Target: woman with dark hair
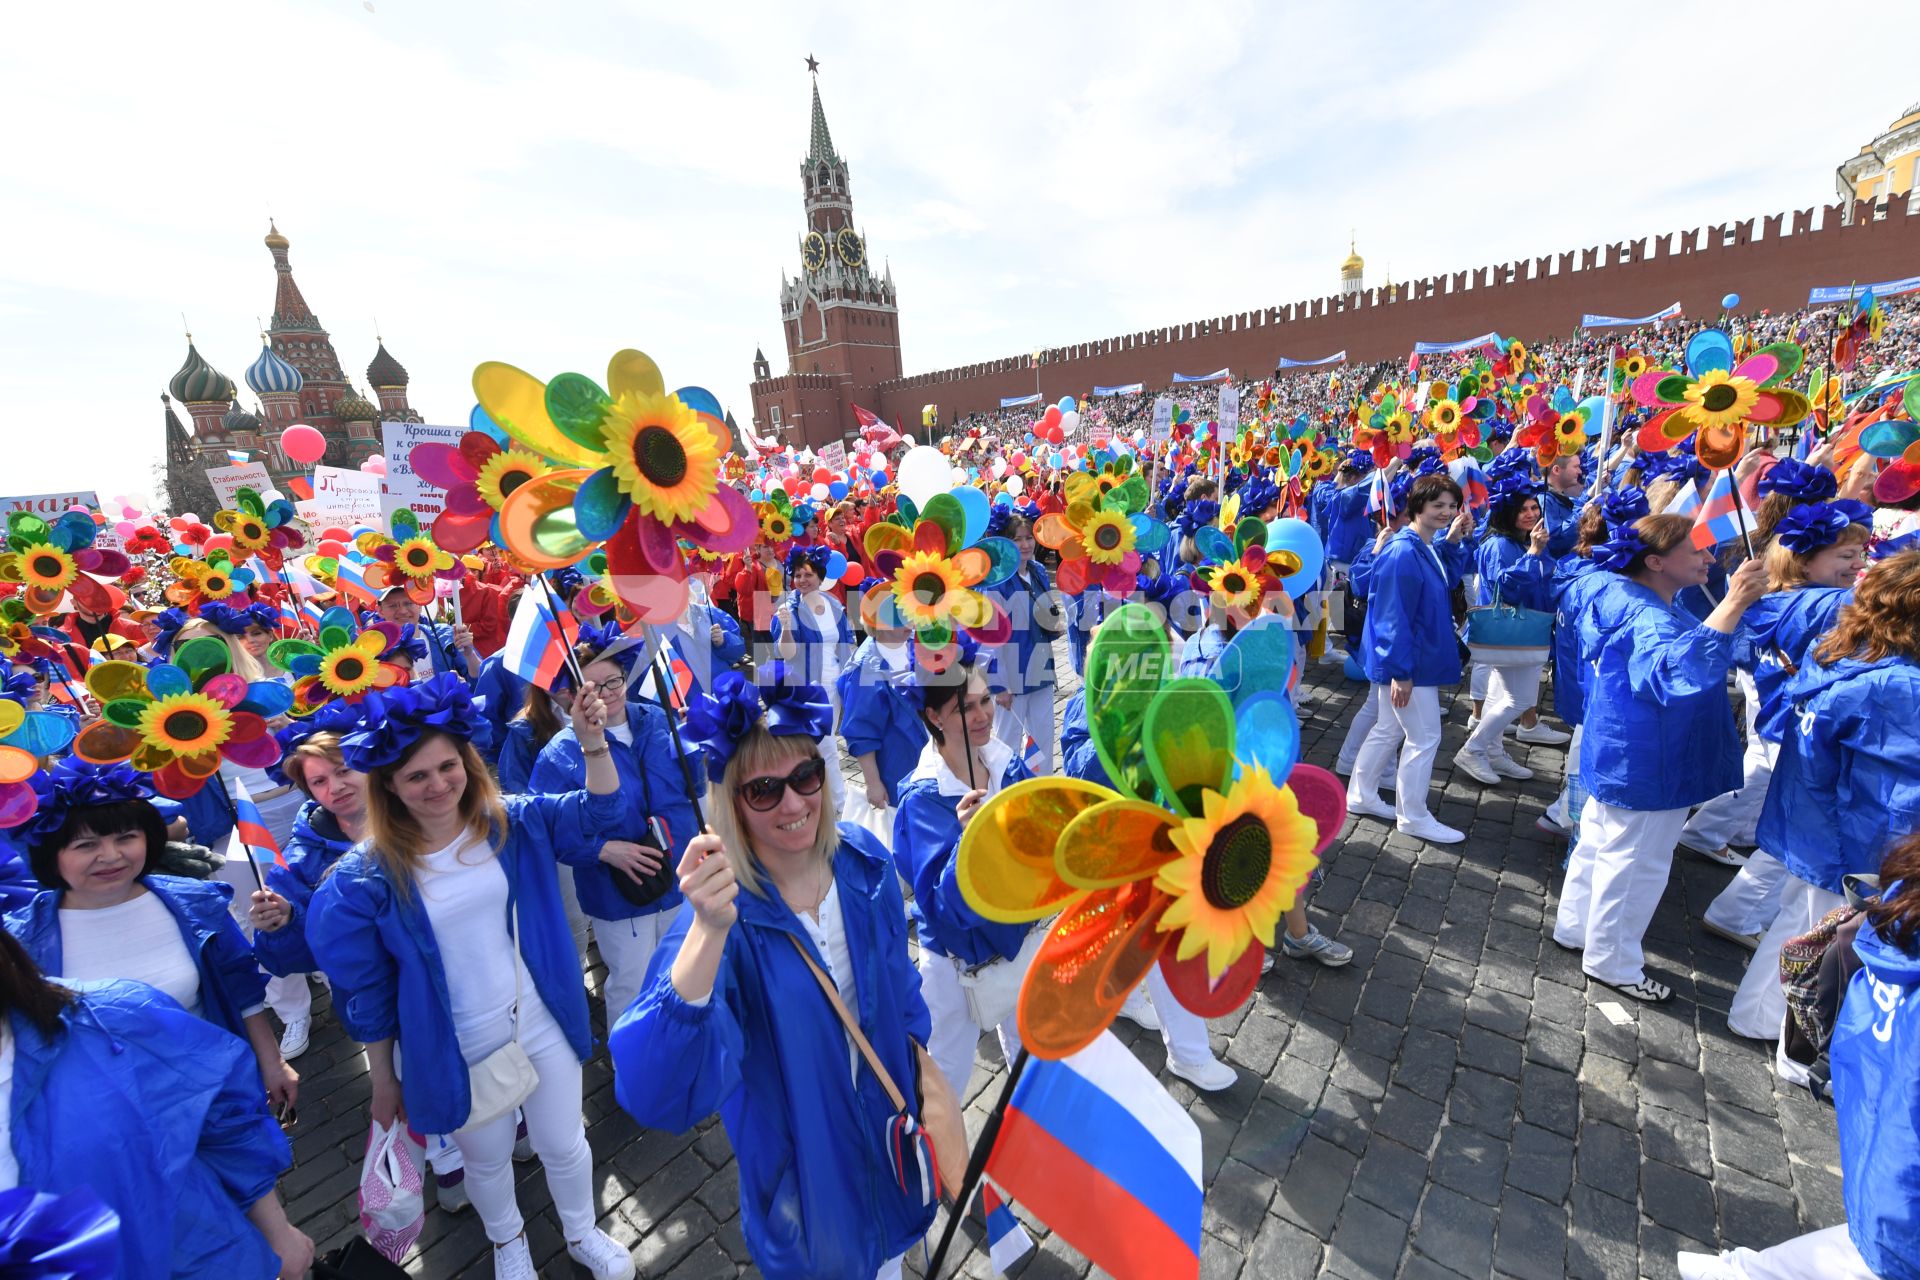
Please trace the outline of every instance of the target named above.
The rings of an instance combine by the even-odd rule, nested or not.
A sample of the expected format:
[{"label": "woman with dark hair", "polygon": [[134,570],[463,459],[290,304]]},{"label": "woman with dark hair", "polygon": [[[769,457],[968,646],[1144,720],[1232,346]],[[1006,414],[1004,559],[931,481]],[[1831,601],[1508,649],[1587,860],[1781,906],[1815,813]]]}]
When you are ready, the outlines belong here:
[{"label": "woman with dark hair", "polygon": [[1570,858],[1553,936],[1561,946],[1581,951],[1585,974],[1636,999],[1657,1002],[1670,998],[1672,989],[1646,975],[1641,941],[1666,886],[1674,847],[1691,806],[1734,786],[1738,747],[1726,685],[1734,654],[1734,636],[1748,607],[1765,591],[1764,567],[1751,560],[1730,577],[1726,599],[1702,622],[1674,601],[1682,590],[1705,582],[1713,562],[1712,549],[1693,546],[1691,518],[1665,514],[1644,517],[1593,550],[1595,564],[1625,579],[1594,599],[1581,624],[1581,652],[1594,666],[1587,686],[1580,771],[1587,798],[1579,816],[1579,838]]},{"label": "woman with dark hair", "polygon": [[[313,1260],[314,1243],[289,1222],[274,1183],[292,1162],[288,1143],[264,1105],[254,1057],[239,1039],[184,1010],[164,992],[135,981],[97,981],[78,991],[45,980],[17,939],[0,933],[0,1115],[9,1119],[0,1152],[0,1185],[58,1196],[88,1194],[119,1216],[111,1275],[129,1280],[185,1280],[189,1277],[306,1277]],[[54,1263],[55,1269],[31,1274],[71,1274]]]},{"label": "woman with dark hair", "polygon": [[[1472,517],[1464,511],[1461,487],[1443,471],[1416,478],[1408,492],[1409,525],[1393,535],[1375,556],[1370,580],[1368,614],[1363,634],[1362,665],[1373,688],[1377,720],[1356,758],[1348,789],[1349,811],[1395,822],[1398,831],[1434,843],[1458,843],[1464,834],[1439,822],[1427,807],[1427,793],[1440,738],[1439,685],[1458,683],[1461,669],[1450,596],[1466,568]],[[1379,798],[1379,785],[1398,746],[1395,806],[1388,806]]]},{"label": "woman with dark hair", "polygon": [[[1808,930],[1841,901],[1847,874],[1877,874],[1883,853],[1893,841],[1920,828],[1920,614],[1920,552],[1909,552],[1878,562],[1858,583],[1852,601],[1840,607],[1833,627],[1786,682],[1778,722],[1782,739],[1757,830],[1758,843],[1793,873],[1780,892],[1780,911],[1760,942],[1748,976],[1756,985],[1777,973],[1776,959],[1783,941]],[[1760,1020],[1777,1008],[1772,1034],[1785,1010],[1781,1003],[1761,1006],[1743,1034],[1767,1033]],[[1783,1079],[1804,1080],[1804,1070],[1781,1055],[1777,1058]]]},{"label": "woman with dark hair", "polygon": [[[837,682],[854,655],[853,636],[844,607],[823,589],[829,552],[825,546],[794,546],[785,561],[786,589],[778,604],[771,624],[774,656],[802,682],[825,688],[837,725],[842,709],[838,702]],[[826,752],[835,759],[827,777],[830,801],[836,814],[845,807],[844,782],[837,764],[839,752],[829,736]]]},{"label": "woman with dark hair", "polygon": [[13,833],[42,889],[28,905],[7,915],[4,927],[21,941],[39,969],[50,976],[74,981],[128,979],[159,988],[184,1007],[252,1045],[263,1087],[276,1106],[291,1108],[297,1100],[299,1077],[285,1061],[265,1012],[265,977],[230,911],[230,884],[150,874],[166,843],[165,824],[152,803],[149,779],[124,765],[98,766],[70,757],[33,779],[41,803],[34,817]]},{"label": "woman with dark hair", "polygon": [[[686,788],[704,789],[693,768],[679,756],[664,710],[650,703],[628,700],[626,692],[645,646],[612,625],[584,627],[573,657],[585,680],[609,708],[625,711],[606,727],[625,812],[620,835],[581,853],[569,869],[577,902],[590,923],[607,971],[601,986],[610,1027],[638,994],[651,954],[681,901],[672,874],[679,853],[697,832],[694,807]],[[586,761],[578,735],[567,727],[543,748],[526,789],[544,795],[572,792],[584,786]]]},{"label": "woman with dark hair", "polygon": [[1019,753],[1026,737],[1033,738],[1038,754],[1037,775],[1054,772],[1055,726],[1054,706],[1056,681],[1053,639],[1062,625],[1062,603],[1045,568],[1033,559],[1035,544],[1032,523],[1019,515],[1007,516],[1003,534],[1020,552],[1019,568],[1003,583],[986,591],[1001,602],[1012,622],[1012,634],[1007,643],[994,651],[992,681],[1001,713],[996,718],[995,737]]},{"label": "woman with dark hair", "polygon": [[987,1011],[976,993],[1018,984],[1004,980],[1027,966],[1044,937],[1044,927],[989,923],[966,903],[956,879],[957,846],[966,823],[990,796],[1033,775],[1010,747],[992,736],[994,699],[965,644],[961,655],[937,675],[924,669],[918,656],[910,659],[911,689],[930,739],[900,794],[893,831],[893,857],[914,891],[909,911],[919,938],[921,985],[933,1024],[927,1048],[957,1093],[964,1097],[981,1033],[996,1028],[1008,1063],[1020,1050],[1014,1011],[981,1025]]},{"label": "woman with dark hair", "polygon": [[[677,869],[686,903],[656,952],[642,993],[609,1037],[618,1101],[640,1124],[682,1133],[718,1110],[738,1162],[742,1228],[754,1263],[768,1277],[899,1277],[901,1258],[927,1231],[936,1207],[913,1171],[896,1168],[889,1140],[896,1111],[873,1068],[850,1042],[850,1032],[864,1037],[891,1082],[908,1098],[940,1087],[924,1050],[930,1019],[908,951],[905,910],[892,862],[874,837],[853,824],[835,824],[823,801],[827,764],[817,745],[831,724],[831,707],[818,687],[755,687],[731,672],[717,678],[712,695],[695,694],[686,724],[713,781],[709,830],[690,841]],[[859,1030],[844,1024],[832,1001],[842,1004]]]},{"label": "woman with dark hair", "polygon": [[404,1118],[416,1131],[449,1135],[464,1157],[464,1186],[491,1240],[495,1275],[530,1280],[535,1274],[510,1168],[516,1130],[512,1100],[495,1087],[481,1094],[493,1114],[475,1116],[472,1078],[491,1079],[503,1053],[536,1081],[521,1103],[533,1149],[540,1155],[569,1256],[603,1280],[633,1276],[630,1254],[597,1228],[590,1152],[582,1119],[582,1064],[592,1050],[586,999],[560,899],[555,858],[592,863],[605,840],[619,836],[625,814],[604,729],[609,710],[596,689],[576,696],[572,718],[585,760],[586,791],[559,795],[501,797],[471,739],[486,724],[462,680],[448,673],[418,684],[366,695],[363,728],[342,740],[345,763],[367,776],[368,837],[323,880],[310,903],[307,940],[335,989],[334,1009],[346,1031],[367,1045],[373,1120],[384,1127]]},{"label": "woman with dark hair", "polygon": [[[1552,581],[1554,562],[1547,552],[1550,533],[1532,478],[1510,473],[1496,481],[1489,503],[1486,533],[1476,552],[1478,605],[1501,603],[1541,612],[1553,611]],[[1533,709],[1537,700],[1544,663],[1488,664],[1488,693],[1476,724],[1454,759],[1455,766],[1482,785],[1497,785],[1502,779],[1530,779],[1533,771],[1513,760],[1503,745],[1507,728]]]}]

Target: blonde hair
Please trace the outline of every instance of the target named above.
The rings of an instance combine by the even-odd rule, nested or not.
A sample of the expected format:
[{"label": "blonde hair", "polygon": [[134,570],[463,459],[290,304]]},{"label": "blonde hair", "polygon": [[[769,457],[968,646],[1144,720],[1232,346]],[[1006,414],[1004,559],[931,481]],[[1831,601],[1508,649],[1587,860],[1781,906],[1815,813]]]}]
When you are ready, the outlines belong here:
[{"label": "blonde hair", "polygon": [[370,770],[367,791],[367,845],[403,900],[412,898],[414,876],[429,849],[427,839],[409,810],[390,789],[390,785],[422,747],[436,739],[444,739],[456,749],[466,774],[466,785],[459,807],[465,833],[488,844],[491,853],[496,855],[508,837],[507,813],[494,779],[471,741],[436,731],[423,734],[406,754],[394,763]]},{"label": "blonde hair", "polygon": [[[713,832],[721,838],[736,880],[743,889],[764,899],[767,895],[761,881],[764,868],[753,850],[738,811],[741,790],[746,782],[772,774],[784,774],[808,758],[819,758],[830,768],[814,742],[803,735],[773,735],[762,725],[756,725],[739,742],[707,809]],[[840,838],[827,802],[829,786],[824,779],[817,795],[820,807],[812,855],[819,864],[830,864]]]},{"label": "blonde hair", "polygon": [[311,800],[313,793],[305,778],[305,766],[308,761],[318,761],[333,766],[344,766],[345,762],[338,734],[323,730],[308,737],[287,754],[280,767],[283,774],[304,794]]},{"label": "blonde hair", "polygon": [[[1803,554],[1794,551],[1778,541],[1773,541],[1763,553],[1770,591],[1792,590],[1805,586],[1809,580],[1807,570],[1812,559],[1827,547],[1819,547]],[[1829,546],[1863,545],[1869,540],[1870,528],[1863,524],[1850,524]]]},{"label": "blonde hair", "polygon": [[174,650],[187,641],[202,638],[214,638],[225,642],[230,658],[230,671],[251,683],[271,679],[271,674],[267,666],[248,651],[239,636],[231,635],[221,630],[213,622],[197,618],[189,621],[181,627],[174,640]]}]

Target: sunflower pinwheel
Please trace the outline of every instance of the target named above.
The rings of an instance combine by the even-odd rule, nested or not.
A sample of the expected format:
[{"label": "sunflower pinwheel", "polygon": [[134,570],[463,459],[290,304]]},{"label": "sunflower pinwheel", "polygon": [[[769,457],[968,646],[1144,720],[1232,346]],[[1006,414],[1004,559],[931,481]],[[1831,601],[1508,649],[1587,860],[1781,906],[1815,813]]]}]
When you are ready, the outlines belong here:
[{"label": "sunflower pinwheel", "polygon": [[165,594],[169,601],[191,611],[197,610],[204,603],[227,600],[238,592],[244,592],[254,580],[251,570],[236,567],[225,551],[213,551],[203,561],[184,556],[172,558],[167,565],[177,580],[167,587]]},{"label": "sunflower pinwheel", "polygon": [[27,710],[23,702],[13,697],[0,697],[0,829],[12,829],[30,820],[39,808],[38,796],[31,782],[42,760],[65,750],[75,737],[74,722],[66,716],[52,712]]},{"label": "sunflower pinwheel", "polygon": [[1062,1058],[1086,1046],[1109,1025],[1130,992],[1157,962],[1180,1003],[1201,1017],[1224,1016],[1249,998],[1282,914],[1292,907],[1346,816],[1344,786],[1324,770],[1298,763],[1301,729],[1283,689],[1295,665],[1292,635],[1277,618],[1239,631],[1206,678],[1163,679],[1172,662],[1165,629],[1151,608],[1129,603],[1108,617],[1090,643],[1086,666],[1087,724],[1109,784],[1052,776],[1016,784],[991,798],[962,835],[955,872],[967,904],[990,921],[1021,924],[1057,915],[1024,981],[1018,1016],[1022,1043],[1041,1058]]},{"label": "sunflower pinwheel", "polygon": [[1625,392],[1635,382],[1654,367],[1654,360],[1645,351],[1635,348],[1624,352],[1612,362],[1609,378],[1610,392],[1616,396]]},{"label": "sunflower pinwheel", "polygon": [[683,539],[722,554],[746,550],[760,529],[748,499],[720,479],[720,461],[730,450],[730,436],[719,401],[707,390],[687,386],[669,394],[656,362],[636,350],[622,350],[609,360],[606,391],[583,374],[564,373],[545,383],[512,366],[492,361],[476,367],[472,382],[482,410],[507,434],[561,469],[520,485],[502,504],[499,520],[502,545],[542,571],[575,563],[604,543],[616,587],[644,619],[668,622],[685,610],[685,590],[662,592],[650,588],[661,576],[683,585],[687,570],[677,543]]},{"label": "sunflower pinwheel", "polygon": [[445,507],[432,523],[432,539],[443,549],[458,554],[474,551],[490,540],[500,542],[497,514],[514,491],[554,470],[545,459],[527,449],[507,448],[485,430],[469,430],[455,446],[431,441],[414,447],[408,459],[418,477],[445,491]]},{"label": "sunflower pinwheel", "polygon": [[1530,356],[1525,346],[1519,339],[1509,339],[1503,344],[1500,356],[1492,364],[1491,371],[1498,378],[1509,380],[1516,380],[1528,371]]},{"label": "sunflower pinwheel", "polygon": [[365,584],[376,597],[392,586],[404,586],[411,600],[424,607],[435,599],[435,578],[457,581],[465,577],[465,568],[452,554],[438,546],[422,528],[412,510],[401,508],[394,512],[390,522],[391,537],[367,530],[356,536],[355,546],[370,559],[364,569]]},{"label": "sunflower pinwheel", "polygon": [[286,714],[302,719],[335,700],[357,702],[370,690],[406,685],[411,679],[412,664],[406,650],[415,628],[382,621],[360,630],[350,609],[336,606],[324,612],[318,621],[318,642],[302,638],[279,639],[267,647],[267,660],[296,677],[292,685],[293,701]]},{"label": "sunflower pinwheel", "polygon": [[950,655],[957,633],[963,632],[975,642],[989,646],[1004,644],[1011,635],[1011,620],[999,604],[979,589],[1003,583],[1018,570],[1019,551],[1009,539],[985,535],[992,511],[985,493],[974,487],[961,487],[931,497],[922,512],[902,493],[895,515],[868,528],[863,545],[881,581],[866,591],[860,606],[864,625],[912,629],[916,634],[917,650],[934,669]]},{"label": "sunflower pinwheel", "polygon": [[1251,516],[1237,521],[1230,534],[1218,527],[1201,528],[1194,536],[1194,548],[1199,558],[1191,570],[1191,585],[1221,607],[1252,613],[1264,597],[1282,590],[1282,581],[1300,571],[1302,562],[1298,554],[1284,550],[1267,550],[1267,523]]},{"label": "sunflower pinwheel", "polygon": [[265,681],[249,682],[231,671],[227,643],[201,636],[174,647],[171,660],[148,667],[125,661],[103,661],[88,669],[87,690],[101,705],[101,718],[83,729],[73,742],[73,754],[92,764],[130,763],[136,770],[152,774],[155,790],[173,800],[194,796],[226,759],[242,767],[264,768],[278,761],[280,749],[266,721],[291,710],[294,695],[286,685]]},{"label": "sunflower pinwheel", "polygon": [[1078,595],[1095,585],[1120,598],[1133,591],[1143,558],[1159,553],[1169,537],[1166,525],[1144,512],[1151,498],[1145,479],[1132,469],[1130,456],[1102,463],[1097,473],[1075,472],[1065,483],[1067,510],[1043,515],[1034,527],[1035,540],[1061,554],[1055,585],[1065,594]]},{"label": "sunflower pinwheel", "polygon": [[97,525],[86,512],[67,511],[50,523],[33,513],[15,511],[7,516],[6,552],[0,554],[0,582],[20,584],[20,600],[37,616],[63,611],[61,601],[63,593],[94,612],[111,613],[114,608],[105,586],[92,575],[113,580],[128,571],[132,561],[121,551],[94,548]]},{"label": "sunflower pinwheel", "polygon": [[783,490],[775,490],[765,501],[754,506],[759,522],[758,540],[774,548],[784,554],[785,547],[793,540],[795,529],[794,512],[790,500]]},{"label": "sunflower pinwheel", "polygon": [[241,563],[257,555],[269,569],[276,572],[281,568],[285,551],[296,550],[305,544],[304,536],[291,524],[297,518],[293,505],[282,498],[267,503],[255,489],[242,486],[235,493],[235,509],[218,511],[212,521],[216,528],[230,535],[233,545],[233,561]]},{"label": "sunflower pinwheel", "polygon": [[1528,421],[1515,436],[1515,444],[1533,449],[1540,466],[1549,465],[1558,458],[1578,454],[1587,444],[1590,423],[1604,411],[1605,402],[1603,397],[1590,397],[1576,404],[1566,387],[1555,388],[1552,398],[1538,394],[1528,401]]},{"label": "sunflower pinwheel", "polygon": [[1639,448],[1651,452],[1668,449],[1689,436],[1695,436],[1700,461],[1713,468],[1729,466],[1744,453],[1746,424],[1750,421],[1783,428],[1804,420],[1812,409],[1807,397],[1782,385],[1803,365],[1804,351],[1797,343],[1781,342],[1765,345],[1735,367],[1731,340],[1722,330],[1708,329],[1696,333],[1686,345],[1687,374],[1647,372],[1632,385],[1633,396],[1641,405],[1663,409],[1640,430]]}]

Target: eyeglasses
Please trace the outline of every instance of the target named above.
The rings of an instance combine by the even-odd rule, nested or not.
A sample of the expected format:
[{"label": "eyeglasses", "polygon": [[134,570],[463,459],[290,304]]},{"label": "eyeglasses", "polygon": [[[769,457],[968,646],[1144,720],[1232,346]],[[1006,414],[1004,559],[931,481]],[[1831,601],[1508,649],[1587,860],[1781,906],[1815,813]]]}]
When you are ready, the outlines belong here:
[{"label": "eyeglasses", "polygon": [[771,811],[780,804],[788,787],[800,796],[810,796],[818,793],[824,782],[826,766],[824,760],[816,756],[805,761],[785,776],[764,776],[747,781],[740,788],[741,797],[750,809],[761,812]]},{"label": "eyeglasses", "polygon": [[616,701],[623,697],[626,687],[626,677],[618,676],[594,684],[590,684],[585,687],[599,693],[603,700],[610,701]]}]

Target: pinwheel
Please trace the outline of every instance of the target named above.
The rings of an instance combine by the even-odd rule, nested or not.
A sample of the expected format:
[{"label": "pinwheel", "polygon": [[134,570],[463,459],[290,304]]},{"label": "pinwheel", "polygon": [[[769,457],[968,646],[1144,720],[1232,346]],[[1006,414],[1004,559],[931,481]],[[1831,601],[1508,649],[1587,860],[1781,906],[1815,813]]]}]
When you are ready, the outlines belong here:
[{"label": "pinwheel", "polygon": [[218,511],[213,518],[214,527],[230,535],[236,564],[256,555],[274,572],[281,568],[285,551],[298,549],[304,545],[304,536],[291,525],[297,516],[292,504],[281,498],[267,503],[253,488],[241,487],[235,493],[235,509]]},{"label": "pinwheel", "polygon": [[95,613],[112,613],[115,607],[104,584],[91,575],[112,579],[126,573],[132,562],[120,551],[94,548],[97,525],[85,511],[68,511],[50,523],[33,513],[15,511],[7,516],[6,552],[0,554],[0,581],[20,584],[20,598],[33,614],[45,615],[64,611],[63,594]]},{"label": "pinwheel", "polygon": [[950,655],[957,633],[964,631],[972,641],[989,646],[1004,644],[1011,634],[1011,622],[1004,610],[978,588],[996,586],[1018,571],[1019,551],[1010,540],[985,535],[991,509],[984,492],[967,486],[930,497],[924,511],[917,511],[910,498],[900,494],[896,515],[867,529],[863,544],[881,580],[861,597],[862,619],[870,631],[877,626],[912,629],[917,635],[916,649],[934,669]]},{"label": "pinwheel", "polygon": [[1190,572],[1194,590],[1205,592],[1219,606],[1251,612],[1266,595],[1282,590],[1283,581],[1301,570],[1302,560],[1295,551],[1276,549],[1270,552],[1266,546],[1268,525],[1259,519],[1251,516],[1237,521],[1230,536],[1223,528],[1211,526],[1196,530],[1193,547],[1199,558]]},{"label": "pinwheel", "polygon": [[101,704],[101,718],[83,729],[73,743],[74,755],[92,764],[128,763],[153,777],[155,790],[176,801],[195,795],[226,759],[242,767],[264,768],[278,761],[280,749],[266,722],[291,710],[294,695],[286,685],[265,681],[248,682],[230,670],[230,653],[224,641],[202,636],[176,646],[171,660],[145,667],[133,662],[107,661],[91,666],[86,677],[87,690]]},{"label": "pinwheel", "polygon": [[766,501],[757,505],[755,509],[759,519],[759,540],[783,552],[785,546],[792,541],[794,534],[794,514],[790,501],[784,491],[775,490]]},{"label": "pinwheel", "polygon": [[1067,510],[1043,515],[1034,527],[1035,540],[1061,554],[1055,585],[1062,591],[1075,596],[1095,585],[1121,598],[1133,590],[1143,558],[1160,552],[1169,537],[1166,525],[1144,512],[1151,498],[1145,479],[1133,470],[1130,456],[1103,462],[1098,473],[1077,472],[1066,478]]},{"label": "pinwheel", "polygon": [[1323,770],[1299,763],[1300,724],[1282,689],[1294,666],[1292,635],[1278,619],[1262,620],[1236,634],[1207,678],[1163,679],[1172,659],[1164,626],[1149,607],[1129,603],[1112,614],[1092,639],[1085,668],[1088,728],[1110,785],[1063,777],[1029,779],[992,796],[963,833],[954,874],[968,905],[988,920],[1021,924],[1057,915],[1024,981],[1018,1015],[1021,1042],[1040,1058],[1062,1058],[1086,1046],[1110,1024],[1131,991],[1157,962],[1179,1002],[1201,1017],[1225,1016],[1250,997],[1282,914],[1292,907],[1345,817],[1344,785]]},{"label": "pinwheel", "polygon": [[38,797],[31,783],[42,759],[63,751],[74,741],[75,723],[66,716],[52,712],[27,710],[23,702],[8,696],[0,699],[0,829],[12,829],[30,820],[38,809]]},{"label": "pinwheel", "polygon": [[1896,419],[1889,414],[1861,427],[1858,434],[1858,445],[1861,452],[1888,462],[1875,480],[1874,495],[1877,501],[1888,504],[1902,502],[1920,491],[1920,416],[1920,375],[1904,383],[1899,402],[1909,417]]},{"label": "pinwheel", "polygon": [[1641,377],[1654,368],[1654,362],[1648,354],[1636,348],[1621,353],[1612,363],[1609,375],[1610,394],[1619,395],[1625,392]]},{"label": "pinwheel", "polygon": [[545,475],[553,469],[542,457],[526,449],[506,448],[484,430],[467,431],[456,446],[433,442],[416,445],[408,458],[417,476],[445,491],[445,506],[432,525],[432,538],[441,547],[458,555],[474,551],[491,539],[500,542],[497,514],[509,496],[522,486]]},{"label": "pinwheel", "polygon": [[362,532],[355,540],[356,547],[370,559],[363,570],[366,587],[377,598],[390,587],[403,586],[412,600],[423,607],[435,599],[435,578],[461,581],[466,571],[451,553],[443,549],[421,528],[417,517],[410,509],[400,508],[394,512],[390,522],[391,538],[373,531]]},{"label": "pinwheel", "polygon": [[[748,499],[720,480],[719,461],[729,450],[730,437],[719,402],[706,390],[688,386],[668,394],[656,363],[638,351],[622,350],[609,361],[606,391],[584,375],[565,372],[546,384],[513,366],[491,361],[476,368],[472,382],[482,409],[511,437],[561,469],[521,484],[503,502],[498,519],[502,544],[536,569],[553,569],[576,562],[604,543],[617,591],[648,621],[670,621],[684,611],[686,568],[677,543],[681,538],[721,554],[745,550],[753,541],[759,525]],[[664,577],[676,590],[648,590],[648,584]]]},{"label": "pinwheel", "polygon": [[1867,342],[1877,340],[1883,332],[1886,321],[1885,311],[1880,305],[1872,290],[1868,289],[1854,304],[1854,313],[1848,324],[1835,335],[1832,347],[1833,364],[1838,370],[1847,371],[1855,367]]},{"label": "pinwheel", "polygon": [[173,557],[168,566],[177,580],[166,589],[165,596],[172,602],[192,611],[207,602],[225,600],[250,586],[254,577],[250,570],[235,567],[226,551],[212,551],[203,561],[187,557]]},{"label": "pinwheel", "polygon": [[1538,394],[1528,401],[1529,421],[1515,436],[1515,443],[1534,450],[1540,466],[1548,466],[1558,458],[1576,455],[1585,447],[1589,436],[1589,424],[1604,412],[1605,402],[1602,397],[1590,397],[1576,404],[1569,390],[1555,387],[1552,399]]},{"label": "pinwheel", "polygon": [[415,642],[414,628],[380,621],[360,631],[351,610],[337,606],[324,612],[318,621],[318,641],[295,638],[277,640],[267,647],[267,660],[296,677],[292,686],[293,702],[286,713],[299,719],[336,700],[358,702],[369,690],[390,688],[410,682],[412,661],[402,664],[388,659],[415,656],[406,653],[409,642]]},{"label": "pinwheel", "polygon": [[1530,359],[1529,354],[1524,344],[1519,339],[1509,339],[1504,344],[1500,356],[1492,363],[1492,372],[1500,379],[1516,380],[1528,371]]},{"label": "pinwheel", "polygon": [[1698,457],[1706,466],[1718,468],[1732,465],[1744,453],[1746,424],[1750,421],[1783,428],[1799,422],[1811,412],[1807,397],[1782,385],[1803,365],[1803,348],[1791,342],[1768,343],[1735,367],[1730,339],[1722,330],[1708,329],[1695,334],[1686,347],[1687,374],[1648,371],[1632,384],[1632,395],[1643,406],[1663,409],[1639,432],[1639,448],[1649,452],[1668,449],[1689,436],[1696,436]]}]

